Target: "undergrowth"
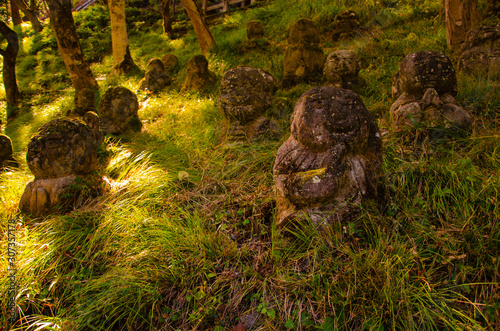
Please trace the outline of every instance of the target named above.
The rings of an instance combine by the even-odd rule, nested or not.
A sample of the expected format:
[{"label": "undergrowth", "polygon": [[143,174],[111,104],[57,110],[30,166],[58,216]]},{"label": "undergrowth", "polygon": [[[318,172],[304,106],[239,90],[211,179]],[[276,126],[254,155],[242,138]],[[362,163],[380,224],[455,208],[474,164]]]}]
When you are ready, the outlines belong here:
[{"label": "undergrowth", "polygon": [[[143,70],[149,59],[173,52],[179,59],[179,70],[173,73],[173,86],[156,96],[138,90],[139,80],[136,76],[113,77],[107,10],[100,5],[75,15],[82,46],[103,91],[110,86],[123,85],[138,94],[143,132],[106,138],[99,150],[99,173],[106,183],[105,194],[68,213],[33,219],[16,209],[26,183],[33,178],[24,159],[29,138],[43,123],[64,115],[73,105],[73,93],[49,26],[36,35],[23,25],[23,43],[18,62],[19,85],[24,94],[19,114],[5,128],[21,167],[0,173],[0,251],[8,252],[8,220],[15,220],[17,287],[16,312],[19,318],[11,330],[233,330],[239,323],[255,330],[496,330],[500,328],[500,203],[499,83],[459,74],[457,100],[475,116],[472,132],[431,146],[412,136],[393,133],[388,112],[392,103],[391,82],[403,55],[428,48],[448,53],[440,0],[276,1],[218,18],[210,27],[218,46],[208,57],[209,67],[220,78],[229,69],[242,64],[265,69],[278,79],[283,79],[283,56],[288,28],[300,17],[309,17],[318,24],[325,53],[342,48],[353,49],[362,61],[361,75],[368,81],[361,97],[377,119],[384,141],[384,170],[388,196],[386,209],[379,213],[367,210],[348,222],[320,230],[307,223],[277,231],[274,227],[276,208],[272,169],[277,149],[290,135],[290,115],[299,96],[313,86],[302,84],[288,90],[278,89],[269,113],[283,129],[279,140],[227,146],[219,143],[223,116],[217,108],[218,85],[206,93],[178,94],[184,81],[187,60],[200,52],[193,30],[185,31],[184,13],[178,15],[178,39],[171,40],[163,35],[157,13],[131,8],[127,12],[131,54]],[[358,39],[336,43],[330,39],[334,15],[345,9],[357,10],[365,30]],[[264,21],[269,47],[244,53],[239,46],[245,38],[246,22],[256,19]],[[0,304],[5,312],[9,298],[8,257],[1,253]],[[11,312],[0,315],[0,325],[7,327]]]}]

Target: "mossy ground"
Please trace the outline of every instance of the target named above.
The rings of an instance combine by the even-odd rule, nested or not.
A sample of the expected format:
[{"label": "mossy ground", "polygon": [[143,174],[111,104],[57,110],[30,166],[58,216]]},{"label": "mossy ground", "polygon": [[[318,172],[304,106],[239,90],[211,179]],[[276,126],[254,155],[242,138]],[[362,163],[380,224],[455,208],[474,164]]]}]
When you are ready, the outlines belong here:
[{"label": "mossy ground", "polygon": [[[11,328],[20,330],[230,330],[241,322],[256,321],[252,330],[496,330],[500,328],[500,177],[500,91],[498,83],[458,74],[459,102],[475,116],[471,135],[459,136],[431,146],[414,137],[390,132],[391,80],[404,54],[427,49],[444,51],[456,64],[457,58],[446,49],[445,29],[440,0],[396,1],[348,0],[290,1],[276,0],[259,7],[221,17],[210,26],[218,46],[208,58],[210,68],[219,78],[229,69],[241,64],[262,68],[281,80],[283,56],[288,28],[300,17],[309,17],[319,24],[324,52],[349,48],[357,53],[363,67],[360,73],[367,81],[367,89],[360,94],[367,107],[376,117],[384,139],[384,170],[389,202],[383,213],[365,212],[351,222],[318,231],[311,223],[277,232],[274,228],[275,207],[272,168],[276,152],[289,135],[290,115],[299,96],[314,86],[304,84],[276,93],[273,109],[268,112],[282,127],[281,140],[229,146],[216,144],[223,119],[216,105],[218,86],[207,93],[178,93],[183,84],[188,59],[201,51],[192,30],[172,41],[161,33],[161,20],[133,19],[144,12],[128,11],[130,46],[134,60],[143,70],[148,60],[171,52],[179,57],[179,70],[173,73],[173,86],[156,96],[137,90],[141,72],[122,77],[111,76],[110,40],[106,11],[98,7],[75,15],[81,34],[90,32],[83,46],[104,94],[107,87],[121,85],[137,93],[141,104],[139,116],[144,124],[142,133],[107,139],[100,150],[100,172],[110,188],[102,197],[88,200],[78,211],[36,219],[19,214],[16,208],[26,182],[32,178],[24,159],[29,138],[41,125],[64,114],[72,107],[73,93],[48,25],[42,34],[33,35],[28,26],[23,27],[23,44],[18,63],[18,78],[23,100],[18,114],[4,129],[11,138],[20,168],[0,174],[1,252],[8,252],[8,219],[15,219],[17,287],[16,311],[20,319]],[[334,16],[347,7],[358,11],[366,32],[355,40],[333,43],[329,37]],[[241,51],[248,20],[262,19],[270,46],[246,53]],[[8,255],[1,253],[0,303],[4,312],[9,300]],[[0,325],[7,325],[10,314],[1,314]],[[178,21],[179,35],[187,24]],[[97,38],[99,50],[91,48]]]}]

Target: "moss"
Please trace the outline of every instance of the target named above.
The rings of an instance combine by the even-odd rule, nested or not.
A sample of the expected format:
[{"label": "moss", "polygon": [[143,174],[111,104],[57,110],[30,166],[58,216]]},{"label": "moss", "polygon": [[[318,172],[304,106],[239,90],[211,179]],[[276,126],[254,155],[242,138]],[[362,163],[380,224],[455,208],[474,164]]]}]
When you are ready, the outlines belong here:
[{"label": "moss", "polygon": [[326,173],[326,167],[318,169],[316,169],[308,170],[310,171],[299,172],[295,174],[299,179],[300,177],[301,182],[304,183],[316,177],[320,177],[318,178],[324,177],[324,176]]}]

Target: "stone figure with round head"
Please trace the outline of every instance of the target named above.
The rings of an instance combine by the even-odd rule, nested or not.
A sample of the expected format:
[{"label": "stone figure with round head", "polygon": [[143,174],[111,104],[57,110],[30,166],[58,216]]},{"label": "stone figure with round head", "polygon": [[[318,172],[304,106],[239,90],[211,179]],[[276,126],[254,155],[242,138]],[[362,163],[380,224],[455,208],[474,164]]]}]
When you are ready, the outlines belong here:
[{"label": "stone figure with round head", "polygon": [[284,226],[290,221],[308,218],[316,224],[341,222],[357,211],[357,206],[371,200],[382,202],[382,145],[379,131],[376,123],[359,96],[355,92],[330,86],[324,86],[311,89],[303,94],[297,102],[292,116],[291,137],[279,148],[273,170],[276,182],[278,215],[277,226]]}]

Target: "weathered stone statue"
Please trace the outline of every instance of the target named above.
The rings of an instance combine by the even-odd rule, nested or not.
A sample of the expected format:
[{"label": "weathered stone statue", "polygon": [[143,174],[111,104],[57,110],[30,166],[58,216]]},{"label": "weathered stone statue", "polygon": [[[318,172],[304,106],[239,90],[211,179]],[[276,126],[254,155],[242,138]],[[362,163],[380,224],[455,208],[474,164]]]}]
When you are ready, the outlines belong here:
[{"label": "weathered stone statue", "polygon": [[130,130],[140,132],[142,127],[142,124],[138,116],[139,103],[136,95],[131,91],[124,87],[118,86],[120,87],[111,87],[106,91],[99,104],[100,127],[104,135],[111,134],[121,134]]},{"label": "weathered stone statue", "polygon": [[97,167],[97,149],[100,137],[98,117],[95,113],[88,113],[83,116],[89,121],[90,126],[80,119],[74,118],[64,118],[56,119],[42,126],[39,130],[31,139],[28,145],[27,158],[27,165],[36,178],[27,184],[19,205],[20,210],[35,217],[48,214],[54,211],[63,211],[73,206],[83,191],[97,191],[101,179],[90,175]]},{"label": "weathered stone statue", "polygon": [[460,107],[454,97],[457,93],[457,84],[455,71],[449,58],[440,52],[432,51],[420,51],[406,56],[400,64],[398,73],[394,76],[392,89],[393,95],[397,99],[390,109],[394,127],[397,130],[420,127],[427,128],[457,128],[468,131],[472,123],[472,118],[466,110]]},{"label": "weathered stone statue", "polygon": [[17,167],[18,165],[17,161],[13,158],[13,150],[12,143],[9,137],[3,134],[0,134],[0,171],[10,167]]},{"label": "weathered stone statue", "polygon": [[319,45],[320,41],[319,32],[315,24],[311,19],[303,18],[297,21],[290,29],[288,39],[289,45],[284,54],[284,70],[283,87],[289,87],[302,82],[320,81],[322,77],[323,66],[325,61],[323,50]]},{"label": "weathered stone statue", "polygon": [[266,117],[266,111],[272,107],[273,95],[277,88],[277,83],[271,74],[263,70],[250,67],[239,67],[228,70],[222,78],[220,89],[220,95],[218,99],[218,105],[229,123],[225,132],[227,140],[239,141],[255,138],[262,135],[274,135],[278,131],[278,127],[276,123]]},{"label": "weathered stone statue", "polygon": [[278,215],[277,226],[281,227],[293,220],[299,221],[307,218],[317,225],[342,221],[358,210],[357,206],[372,201],[378,205],[383,199],[382,170],[382,143],[377,125],[371,114],[364,105],[361,99],[355,92],[330,86],[315,87],[304,93],[297,102],[292,116],[291,137],[279,148],[273,170],[276,182]]},{"label": "weathered stone statue", "polygon": [[202,91],[206,90],[214,85],[216,81],[216,76],[213,72],[208,69],[208,61],[204,55],[196,55],[189,59],[186,72],[186,79],[182,88],[182,92],[191,90]]},{"label": "weathered stone statue", "polygon": [[470,74],[488,76],[488,77],[496,80],[500,80],[500,24],[494,25],[487,25],[468,32],[465,42],[462,47],[462,52],[458,64],[458,70]]},{"label": "weathered stone statue", "polygon": [[165,72],[169,73],[170,72],[177,66],[178,62],[178,57],[173,54],[166,54],[162,57],[161,61],[162,61],[164,66]]},{"label": "weathered stone statue", "polygon": [[328,84],[335,87],[356,90],[362,88],[366,85],[365,81],[359,77],[359,72],[361,68],[361,65],[355,53],[349,50],[339,50],[329,54],[324,66],[324,74]]},{"label": "weathered stone statue", "polygon": [[170,85],[172,81],[171,77],[166,73],[162,60],[158,59],[153,59],[148,62],[146,70],[145,76],[140,82],[140,90],[147,90],[153,93],[158,93],[163,90],[166,86]]},{"label": "weathered stone statue", "polygon": [[334,20],[333,29],[333,35],[332,37],[333,41],[337,41],[347,39],[351,39],[355,37],[360,34],[360,28],[361,26],[358,14],[351,10],[346,10],[338,13]]},{"label": "weathered stone statue", "polygon": [[264,38],[265,34],[264,26],[262,22],[258,20],[253,20],[247,23],[247,39],[241,45],[241,49],[243,52],[247,52],[251,50],[264,48],[269,46],[269,41]]}]

